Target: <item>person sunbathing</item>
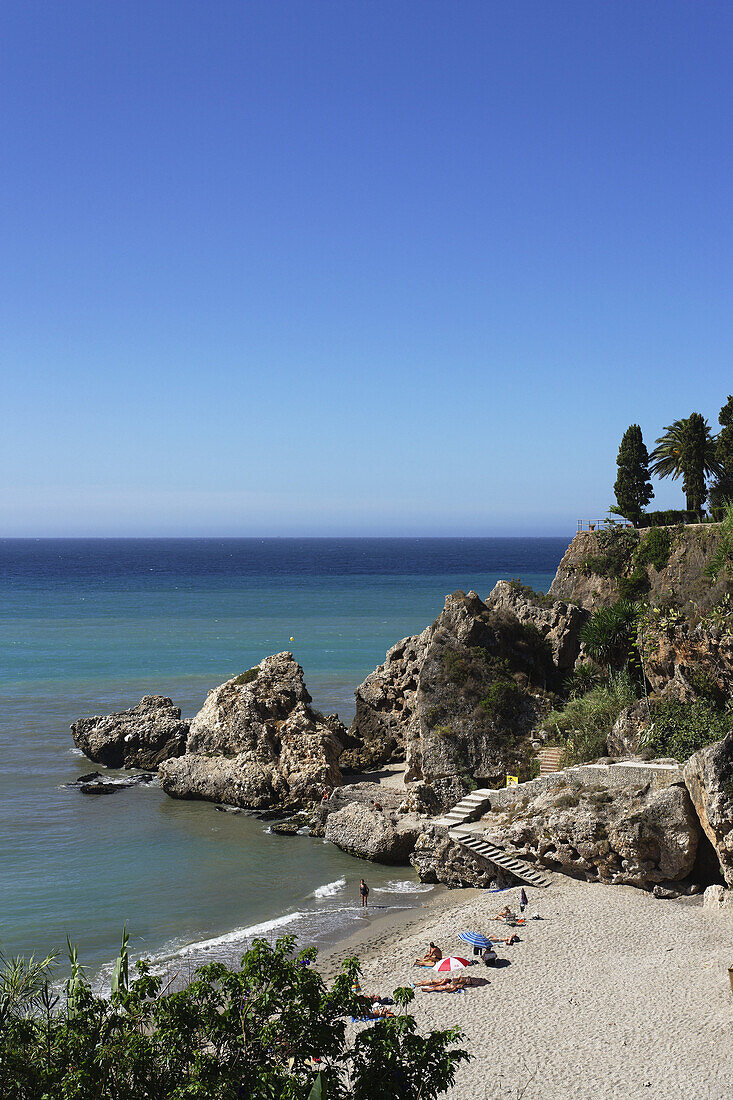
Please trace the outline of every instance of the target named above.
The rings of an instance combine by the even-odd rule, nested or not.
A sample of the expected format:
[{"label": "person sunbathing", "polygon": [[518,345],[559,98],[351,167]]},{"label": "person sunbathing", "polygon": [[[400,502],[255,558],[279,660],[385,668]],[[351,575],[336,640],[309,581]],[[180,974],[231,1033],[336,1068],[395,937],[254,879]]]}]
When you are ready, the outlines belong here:
[{"label": "person sunbathing", "polygon": [[431,941],[427,952],[424,957],[415,960],[413,966],[430,967],[442,959],[442,951],[436,944]]},{"label": "person sunbathing", "polygon": [[518,920],[517,916],[507,904],[493,919],[496,920],[501,920],[508,923]]},{"label": "person sunbathing", "polygon": [[481,978],[471,975],[462,974],[458,975],[452,975],[443,979],[438,979],[431,981],[415,983],[416,987],[421,989],[425,992],[454,992],[471,987],[480,986],[488,984],[486,979]]}]

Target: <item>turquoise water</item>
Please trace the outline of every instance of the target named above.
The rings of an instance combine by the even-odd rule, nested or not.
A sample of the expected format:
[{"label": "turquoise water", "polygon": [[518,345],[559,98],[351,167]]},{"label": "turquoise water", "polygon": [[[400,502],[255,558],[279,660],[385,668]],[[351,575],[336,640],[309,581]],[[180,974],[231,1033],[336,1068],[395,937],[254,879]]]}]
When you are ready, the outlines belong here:
[{"label": "turquoise water", "polygon": [[357,909],[356,885],[363,874],[371,882],[374,906],[418,904],[422,895],[411,871],[364,864],[311,837],[280,838],[251,817],[219,813],[210,804],[170,801],[154,786],[91,798],[65,786],[91,766],[72,746],[68,725],[79,716],[131,707],[144,693],[165,693],[192,717],[212,687],[274,652],[291,649],[302,666],[316,706],[351,721],[354,688],[383,658],[387,648],[402,637],[423,629],[440,611],[447,592],[473,588],[485,596],[499,577],[516,577],[545,590],[568,543],[562,539],[374,540],[0,540],[0,898],[0,942],[6,952],[28,952],[63,945],[67,933],[80,944],[85,961],[95,969],[110,960],[125,921],[136,953],[169,957],[197,943],[196,956],[235,953],[256,925],[287,929],[309,941],[329,939],[366,918]]}]

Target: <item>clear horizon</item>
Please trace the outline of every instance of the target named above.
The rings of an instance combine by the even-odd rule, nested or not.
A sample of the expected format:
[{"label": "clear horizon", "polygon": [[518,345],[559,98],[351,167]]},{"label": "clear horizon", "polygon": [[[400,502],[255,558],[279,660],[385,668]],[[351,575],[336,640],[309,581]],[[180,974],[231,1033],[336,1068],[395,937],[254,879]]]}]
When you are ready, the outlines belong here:
[{"label": "clear horizon", "polygon": [[[698,410],[716,432],[718,412],[732,389],[733,149],[725,138],[733,124],[732,8],[673,0],[504,4],[494,0],[353,0],[219,0],[206,8],[190,0],[130,0],[124,5],[7,0],[0,9],[0,132],[5,153],[0,195],[3,432],[0,437],[0,534],[9,537],[572,537],[578,519],[601,519],[612,502],[618,445],[628,424],[640,423],[648,449],[670,422]],[[680,482],[656,482],[653,509],[685,506]]]}]

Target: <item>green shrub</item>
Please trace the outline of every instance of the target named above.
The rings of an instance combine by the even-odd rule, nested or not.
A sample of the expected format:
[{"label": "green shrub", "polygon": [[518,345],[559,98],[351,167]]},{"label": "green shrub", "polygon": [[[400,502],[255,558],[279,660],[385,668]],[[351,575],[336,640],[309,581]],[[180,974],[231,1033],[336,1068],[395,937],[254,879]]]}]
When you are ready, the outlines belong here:
[{"label": "green shrub", "polygon": [[533,589],[531,586],[523,584],[520,578],[512,578],[508,583],[514,592],[522,596],[528,601],[539,607],[551,607],[554,602],[553,598],[547,594]]},{"label": "green shrub", "polygon": [[581,630],[580,637],[588,654],[598,665],[619,669],[635,656],[634,643],[638,611],[629,600],[619,600],[613,606],[597,609],[586,622]]},{"label": "green shrub", "polygon": [[641,527],[673,526],[679,524],[699,523],[699,518],[697,513],[693,511],[671,509],[658,511],[649,512],[642,515],[641,522]]},{"label": "green shrub", "polygon": [[515,713],[517,704],[522,694],[518,686],[513,680],[498,680],[490,686],[485,697],[479,704],[483,710],[494,716],[507,718]]},{"label": "green shrub", "polygon": [[637,699],[636,687],[627,669],[610,676],[607,682],[594,688],[584,696],[569,700],[564,709],[551,712],[543,721],[542,728],[551,734],[557,734],[566,746],[563,761],[568,764],[594,760],[606,754],[608,737],[615,722],[622,710]]},{"label": "green shrub", "polygon": [[733,714],[713,705],[710,701],[704,699],[683,703],[673,699],[657,701],[653,708],[653,724],[643,737],[641,747],[657,756],[669,756],[681,761],[688,759],[692,754],[705,746],[721,739],[733,728]]},{"label": "green shrub", "polygon": [[371,1002],[355,990],[360,968],[356,958],[346,959],[329,987],[313,965],[317,952],[313,947],[296,953],[294,937],[282,937],[274,947],[257,938],[236,970],[216,961],[198,969],[183,990],[169,993],[147,963],[138,963],[137,974],[107,996],[94,992],[75,958],[65,1004],[50,985],[48,973],[52,957],[41,963],[0,956],[0,1095],[5,1100],[231,1100],[284,1100],[320,1096],[335,1100],[380,1096],[381,1100],[435,1100],[452,1086],[457,1067],[470,1056],[459,1047],[462,1036],[458,1029],[423,1032],[406,1010],[416,994],[407,987],[394,990],[395,1016],[354,1032],[345,1024],[350,1016],[365,1017]]},{"label": "green shrub", "polygon": [[576,666],[566,682],[566,691],[572,699],[586,694],[594,688],[606,682],[608,674],[593,661],[584,661]]},{"label": "green shrub", "polygon": [[450,725],[445,724],[435,726],[432,731],[435,736],[442,738],[452,738],[456,736]]},{"label": "green shrub", "polygon": [[596,534],[596,544],[600,553],[588,557],[585,561],[586,571],[616,580],[623,575],[631,562],[631,558],[640,537],[635,529],[620,527],[611,527]]},{"label": "green shrub", "polygon": [[654,528],[642,539],[635,553],[635,561],[637,565],[645,567],[651,565],[659,572],[667,566],[674,542],[674,532],[667,528]]},{"label": "green shrub", "polygon": [[234,681],[235,684],[241,686],[252,682],[257,679],[260,669],[257,667],[253,667],[236,677]]}]

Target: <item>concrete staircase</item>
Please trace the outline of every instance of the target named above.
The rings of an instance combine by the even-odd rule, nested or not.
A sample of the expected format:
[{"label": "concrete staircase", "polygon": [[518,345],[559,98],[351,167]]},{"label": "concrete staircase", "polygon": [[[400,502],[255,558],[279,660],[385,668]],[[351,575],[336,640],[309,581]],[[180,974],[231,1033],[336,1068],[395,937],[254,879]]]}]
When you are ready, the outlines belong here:
[{"label": "concrete staircase", "polygon": [[486,840],[482,835],[471,830],[458,828],[450,828],[448,834],[450,839],[466,848],[473,853],[506,870],[518,879],[534,887],[545,888],[550,885],[550,880],[536,867],[525,862],[503,849]]},{"label": "concrete staircase", "polygon": [[450,830],[468,822],[477,820],[480,816],[490,808],[491,795],[496,793],[489,789],[477,789],[466,796],[447,813],[443,816],[434,820],[433,824],[444,827]]},{"label": "concrete staircase", "polygon": [[560,764],[564,749],[552,747],[542,749],[538,752],[537,756],[540,766],[540,777],[551,774],[560,770]]}]

